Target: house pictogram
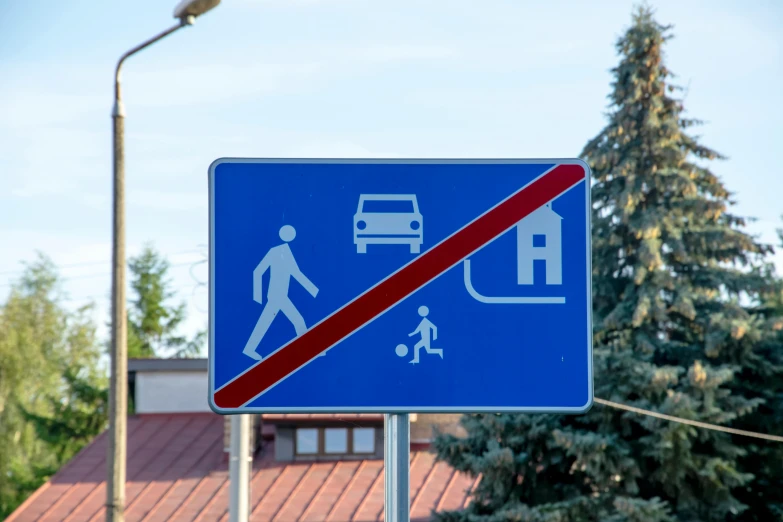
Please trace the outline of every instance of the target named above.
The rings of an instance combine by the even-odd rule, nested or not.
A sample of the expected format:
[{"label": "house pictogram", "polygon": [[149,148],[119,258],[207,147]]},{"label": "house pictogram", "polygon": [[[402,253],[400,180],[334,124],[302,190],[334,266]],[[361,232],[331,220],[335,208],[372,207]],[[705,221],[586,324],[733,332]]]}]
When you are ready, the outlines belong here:
[{"label": "house pictogram", "polygon": [[561,223],[562,217],[551,208],[551,203],[548,203],[527,216],[518,223],[517,227],[517,281],[519,285],[534,285],[534,266],[537,259],[545,262],[546,280],[547,285],[562,285],[562,252]]}]

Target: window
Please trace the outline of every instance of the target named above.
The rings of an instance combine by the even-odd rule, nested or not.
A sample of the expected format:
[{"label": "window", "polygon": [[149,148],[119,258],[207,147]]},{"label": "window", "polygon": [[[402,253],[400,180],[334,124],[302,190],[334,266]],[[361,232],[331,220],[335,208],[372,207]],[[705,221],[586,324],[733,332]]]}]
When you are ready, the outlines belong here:
[{"label": "window", "polygon": [[359,454],[375,453],[375,430],[372,428],[355,428],[352,430],[353,434],[353,452]]},{"label": "window", "polygon": [[533,237],[533,247],[540,248],[546,247],[546,235],[542,234],[534,234]]},{"label": "window", "polygon": [[366,213],[414,213],[415,209],[412,200],[365,200],[360,211]]},{"label": "window", "polygon": [[348,428],[328,428],[324,430],[324,452],[327,454],[343,454],[348,452]]},{"label": "window", "polygon": [[319,449],[318,438],[319,433],[317,428],[301,428],[296,430],[296,454],[317,454]]},{"label": "window", "polygon": [[371,427],[367,428],[350,427],[327,427],[323,428],[296,428],[295,433],[295,454],[301,456],[319,456],[352,455],[373,455],[376,451],[375,437],[376,429]]}]

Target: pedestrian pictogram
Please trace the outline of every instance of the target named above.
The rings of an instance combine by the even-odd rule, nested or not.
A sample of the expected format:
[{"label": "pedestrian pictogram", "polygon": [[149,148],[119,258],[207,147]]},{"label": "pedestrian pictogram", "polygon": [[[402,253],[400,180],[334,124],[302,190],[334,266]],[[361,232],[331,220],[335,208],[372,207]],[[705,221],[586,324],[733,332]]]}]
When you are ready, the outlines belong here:
[{"label": "pedestrian pictogram", "polygon": [[562,411],[584,411],[592,402],[590,287],[589,168],[578,160],[276,160],[228,159],[216,161],[210,169],[211,304],[210,309],[210,404],[219,413],[279,411]]},{"label": "pedestrian pictogram", "polygon": [[245,355],[257,360],[262,360],[262,356],[257,353],[256,349],[276,317],[281,312],[292,324],[298,337],[307,330],[305,320],[289,297],[289,286],[292,279],[302,285],[313,297],[317,296],[318,288],[302,273],[297,264],[289,244],[296,236],[295,228],[290,225],[284,225],[279,232],[279,237],[284,243],[270,249],[253,272],[253,300],[260,304],[264,304],[263,293],[263,277],[269,271],[269,286],[266,302],[260,317],[257,322],[243,351]]}]

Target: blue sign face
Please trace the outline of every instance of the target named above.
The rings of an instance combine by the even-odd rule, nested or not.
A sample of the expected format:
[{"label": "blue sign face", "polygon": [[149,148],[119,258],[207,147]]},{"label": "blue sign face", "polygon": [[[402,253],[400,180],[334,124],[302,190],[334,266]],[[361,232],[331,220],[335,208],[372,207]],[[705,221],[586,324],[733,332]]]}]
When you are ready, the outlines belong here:
[{"label": "blue sign face", "polygon": [[[589,168],[579,160],[286,160],[220,159],[210,167],[210,403],[215,412],[584,412],[592,403]],[[304,343],[326,343],[302,362]],[[575,181],[563,182],[565,169],[579,172]],[[527,204],[521,219],[512,216]]]}]

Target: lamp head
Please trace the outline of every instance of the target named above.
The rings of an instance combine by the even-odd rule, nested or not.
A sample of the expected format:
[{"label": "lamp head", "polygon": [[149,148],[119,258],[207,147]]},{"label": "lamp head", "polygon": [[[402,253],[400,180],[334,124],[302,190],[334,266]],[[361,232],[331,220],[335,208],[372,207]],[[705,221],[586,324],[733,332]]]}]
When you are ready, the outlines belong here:
[{"label": "lamp head", "polygon": [[218,5],[221,0],[181,0],[174,10],[173,16],[181,20],[191,23],[193,19],[204,14]]}]

